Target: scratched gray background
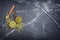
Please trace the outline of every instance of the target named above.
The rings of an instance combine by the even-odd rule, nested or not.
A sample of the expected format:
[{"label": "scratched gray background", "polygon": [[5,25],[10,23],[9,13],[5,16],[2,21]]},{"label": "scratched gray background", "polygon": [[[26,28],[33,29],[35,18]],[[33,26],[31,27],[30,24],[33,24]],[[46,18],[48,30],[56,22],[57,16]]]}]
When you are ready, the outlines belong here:
[{"label": "scratched gray background", "polygon": [[[58,0],[0,0],[0,40],[60,40],[60,1]],[[7,28],[7,25],[4,17],[5,17],[10,8],[12,4],[15,4],[16,6],[14,10],[16,11],[16,15],[22,16],[23,20],[24,26],[23,30],[20,32],[16,32],[18,31],[10,32],[14,29]],[[9,33],[9,34],[7,37],[6,35]]]}]

